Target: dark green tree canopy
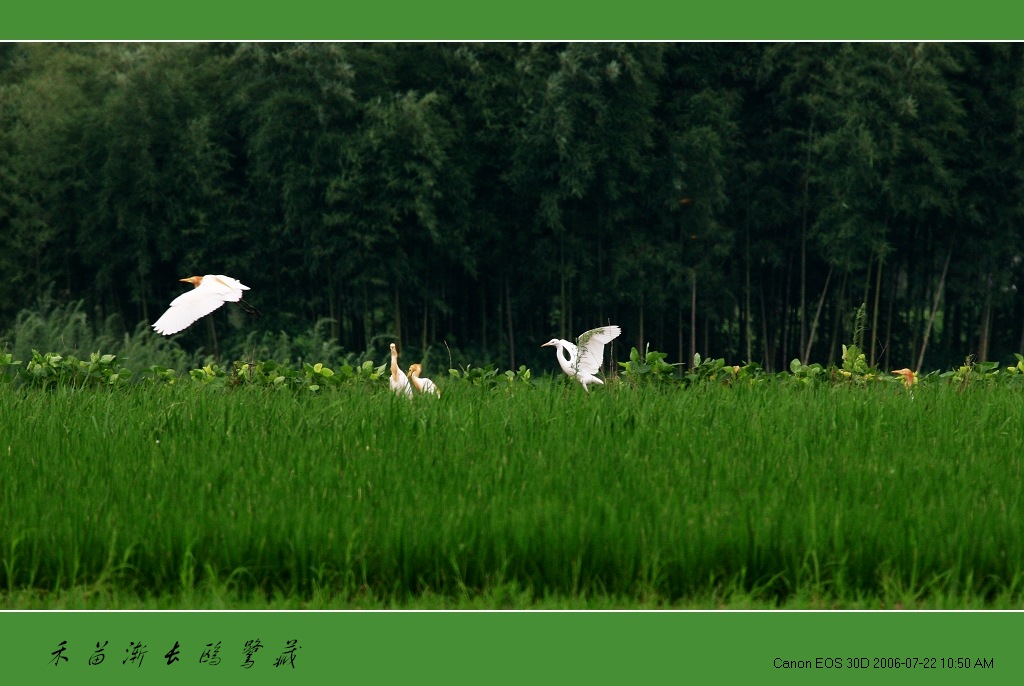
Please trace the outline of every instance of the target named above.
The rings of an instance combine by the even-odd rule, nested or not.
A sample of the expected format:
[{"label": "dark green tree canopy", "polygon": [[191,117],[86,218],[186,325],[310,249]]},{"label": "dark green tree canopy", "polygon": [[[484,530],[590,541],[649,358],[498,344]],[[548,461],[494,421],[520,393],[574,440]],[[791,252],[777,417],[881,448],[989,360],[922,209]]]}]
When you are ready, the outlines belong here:
[{"label": "dark green tree canopy", "polygon": [[[298,336],[316,329],[342,350],[378,352],[389,339],[422,354],[446,345],[468,360],[514,365],[542,359],[535,343],[613,322],[623,327],[623,344],[669,351],[683,361],[695,352],[780,369],[795,357],[834,361],[854,335],[852,312],[864,304],[864,347],[874,365],[948,367],[968,355],[1005,360],[1024,347],[1020,244],[1022,49],[1018,44],[381,43],[131,44],[8,44],[0,63],[0,333],[40,300],[82,304],[99,321],[118,321],[126,333],[157,318],[188,274],[228,273],[246,282],[264,314],[260,334]],[[221,316],[185,332],[182,344],[236,354],[255,333],[240,319]]]}]

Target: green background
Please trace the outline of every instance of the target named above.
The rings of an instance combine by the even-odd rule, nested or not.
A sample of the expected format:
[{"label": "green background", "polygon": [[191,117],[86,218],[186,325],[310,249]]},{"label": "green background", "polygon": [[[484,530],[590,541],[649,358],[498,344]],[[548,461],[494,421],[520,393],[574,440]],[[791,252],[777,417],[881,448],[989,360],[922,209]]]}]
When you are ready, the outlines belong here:
[{"label": "green background", "polygon": [[[724,683],[735,678],[749,683],[1020,683],[1024,672],[1019,644],[1024,614],[1017,612],[506,612],[308,612],[0,612],[4,683],[46,684],[185,683],[400,683]],[[540,3],[534,0],[489,5],[477,2],[323,3],[186,2],[149,4],[121,1],[92,3],[64,1],[4,8],[0,40],[180,40],[305,39],[443,40],[454,39],[535,40],[581,39],[712,40],[918,40],[1019,39],[1024,32],[1020,7],[1008,9],[989,3],[915,3],[727,2]],[[992,660],[994,669],[877,669],[846,669],[849,657],[956,658]],[[843,669],[775,669],[775,659],[843,658]],[[121,664],[130,641],[142,641],[149,650],[140,668]],[[300,641],[294,668],[271,666],[289,638]],[[252,669],[241,669],[243,643],[257,637],[263,646]],[[223,662],[215,667],[198,663],[204,645],[220,640]],[[86,664],[97,642],[108,641],[106,662],[94,668]],[[66,639],[70,661],[54,668],[49,655]],[[177,640],[181,645],[181,660],[168,667],[163,656]]]},{"label": "green background", "polygon": [[[1024,672],[1019,644],[1024,615],[1014,612],[460,612],[119,612],[20,613],[0,614],[6,683],[181,683],[198,684],[324,683],[401,684],[424,683],[550,684],[753,683],[953,683],[990,684],[1019,683]],[[843,668],[779,669],[772,665],[776,657],[793,660],[839,657]],[[918,668],[881,669],[872,666],[875,657],[921,659]],[[131,641],[143,643],[148,651],[140,666],[121,664]],[[299,640],[294,666],[273,667],[288,639]],[[243,643],[255,638],[263,645],[250,669],[241,668]],[[217,667],[198,662],[205,645],[220,641],[222,662]],[[97,642],[107,641],[105,662],[97,666],[87,664]],[[68,662],[53,666],[50,655],[61,641],[67,641]],[[942,668],[942,659],[970,658],[970,669]],[[169,666],[163,655],[178,641],[181,659]],[[866,669],[848,668],[847,658],[866,658]],[[977,659],[989,661],[993,668],[974,666]],[[929,658],[936,658],[934,670],[922,667]]]},{"label": "green background", "polygon": [[86,38],[99,40],[350,39],[405,40],[493,39],[500,40],[622,39],[675,40],[795,40],[850,39],[953,40],[976,39],[1003,40],[1021,37],[1020,6],[994,2],[952,3],[947,0],[902,2],[876,0],[830,3],[807,0],[776,2],[745,0],[715,3],[660,0],[635,0],[631,2],[549,2],[541,0],[489,3],[466,0],[430,2],[403,0],[376,3],[298,0],[289,3],[184,1],[143,3],[115,0],[92,2],[58,0],[40,5],[5,6],[0,39],[62,40]]}]

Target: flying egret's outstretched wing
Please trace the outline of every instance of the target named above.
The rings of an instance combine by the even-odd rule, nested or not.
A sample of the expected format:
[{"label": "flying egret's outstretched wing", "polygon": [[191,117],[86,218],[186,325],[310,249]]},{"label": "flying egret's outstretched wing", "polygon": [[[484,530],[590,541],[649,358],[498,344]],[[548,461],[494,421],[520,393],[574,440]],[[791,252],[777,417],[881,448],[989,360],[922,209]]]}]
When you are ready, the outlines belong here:
[{"label": "flying egret's outstretched wing", "polygon": [[194,289],[179,296],[172,300],[168,310],[151,326],[160,334],[171,335],[184,329],[199,319],[213,312],[227,302],[236,302],[241,299],[243,290],[250,289],[237,280],[223,275],[205,275]]},{"label": "flying egret's outstretched wing", "polygon": [[603,361],[603,353],[605,345],[620,335],[621,331],[620,326],[610,325],[593,329],[581,334],[577,340],[578,346],[578,353],[576,357],[576,366],[577,374],[595,375],[599,370]]}]

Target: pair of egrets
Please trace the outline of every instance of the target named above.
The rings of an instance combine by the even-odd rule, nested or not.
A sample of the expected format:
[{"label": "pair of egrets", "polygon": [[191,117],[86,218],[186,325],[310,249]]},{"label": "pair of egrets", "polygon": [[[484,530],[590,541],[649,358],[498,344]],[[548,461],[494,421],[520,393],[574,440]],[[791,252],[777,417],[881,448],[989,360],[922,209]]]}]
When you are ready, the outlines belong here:
[{"label": "pair of egrets", "polygon": [[428,378],[421,378],[422,368],[421,364],[414,364],[409,367],[408,373],[403,372],[398,364],[398,353],[395,343],[390,343],[391,367],[390,387],[397,395],[411,397],[416,392],[429,394],[440,397],[440,392],[435,383]]},{"label": "pair of egrets", "polygon": [[[190,276],[179,281],[193,284],[194,289],[173,299],[167,311],[151,326],[161,335],[170,335],[180,332],[199,319],[213,312],[227,302],[237,302],[249,314],[260,316],[258,311],[242,299],[243,292],[251,289],[236,279],[223,275]],[[609,325],[590,330],[580,335],[575,344],[563,339],[552,339],[541,346],[555,346],[559,365],[569,377],[577,379],[587,392],[590,384],[603,384],[602,380],[596,376],[603,362],[604,346],[621,334],[619,326]],[[396,346],[391,343],[391,387],[398,393],[412,394],[413,386],[418,390],[439,395],[436,385],[429,379],[418,377],[422,370],[419,364],[412,365],[407,375],[398,367]]]}]

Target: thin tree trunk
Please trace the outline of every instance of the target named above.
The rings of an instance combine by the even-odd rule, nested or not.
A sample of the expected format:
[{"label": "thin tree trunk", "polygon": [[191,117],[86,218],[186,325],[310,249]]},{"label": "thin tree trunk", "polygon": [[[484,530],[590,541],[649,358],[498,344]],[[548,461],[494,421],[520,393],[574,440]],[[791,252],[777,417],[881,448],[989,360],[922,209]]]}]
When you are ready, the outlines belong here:
[{"label": "thin tree trunk", "polygon": [[887,311],[886,330],[885,344],[883,348],[884,360],[884,367],[891,368],[890,362],[891,358],[892,326],[899,284],[900,268],[893,270],[890,279],[891,285],[889,289],[890,294]]},{"label": "thin tree trunk", "polygon": [[[683,307],[681,297],[677,301],[677,360],[682,361],[684,353],[683,332]],[[1024,329],[1022,329],[1022,341],[1024,341]]]},{"label": "thin tree trunk", "polygon": [[[567,302],[566,306],[567,312],[566,318],[567,336],[570,340],[574,340],[576,335],[574,323],[575,321],[574,296],[573,288],[575,283],[571,279],[567,284]],[[590,329],[589,325],[586,329]]]},{"label": "thin tree trunk", "polygon": [[1024,355],[1024,317],[1022,317],[1022,321],[1021,332],[1020,337],[1018,343],[1018,352]]},{"label": "thin tree trunk", "polygon": [[696,318],[697,296],[697,275],[695,269],[691,269],[691,306],[690,329],[690,352],[688,364],[692,366],[697,351],[696,346]]},{"label": "thin tree trunk", "polygon": [[[809,339],[806,328],[806,245],[805,230],[802,228],[801,243],[801,252],[800,297],[800,344],[804,345],[807,340],[806,346],[809,348]],[[813,332],[809,336],[813,336]]]},{"label": "thin tree trunk", "polygon": [[508,337],[510,361],[510,369],[516,370],[515,359],[515,349],[513,325],[513,319],[511,310],[510,295],[510,285],[507,273],[505,276],[505,301],[506,316],[508,331]]},{"label": "thin tree trunk", "polygon": [[[559,242],[559,279],[560,295],[559,318],[559,336],[565,339],[569,337],[567,330],[569,321],[567,321],[568,301],[568,297],[566,285],[566,273],[564,255],[564,235]],[[506,278],[506,291],[507,289],[507,276]]]},{"label": "thin tree trunk", "polygon": [[425,355],[428,345],[428,333],[429,329],[428,312],[428,303],[426,299],[424,299],[424,307],[422,321],[421,352],[421,357]]},{"label": "thin tree trunk", "polygon": [[368,349],[372,338],[372,325],[371,314],[372,310],[369,298],[365,284],[362,289],[362,300],[363,304],[361,317],[363,326],[364,347]]},{"label": "thin tree trunk", "polygon": [[982,320],[980,331],[978,356],[980,361],[987,361],[989,352],[989,347],[991,324],[991,319],[992,289],[993,287],[991,275],[987,280],[987,286],[983,305]]},{"label": "thin tree trunk", "polygon": [[331,279],[330,285],[327,290],[328,300],[328,314],[330,321],[330,333],[333,340],[337,341],[340,336],[340,331],[341,319],[338,313],[337,294],[333,284],[333,279]]},{"label": "thin tree trunk", "polygon": [[775,345],[773,339],[769,339],[768,326],[768,322],[764,292],[763,286],[759,292],[760,298],[762,336],[763,356],[763,362],[765,370],[769,373],[773,373],[774,369],[774,351]]},{"label": "thin tree trunk", "polygon": [[846,293],[848,282],[849,271],[844,270],[843,279],[836,300],[835,315],[835,319],[833,323],[833,332],[829,346],[828,363],[832,364],[835,360],[838,352],[837,345],[841,334],[843,313],[846,307]]},{"label": "thin tree trunk", "polygon": [[137,291],[135,292],[142,294],[141,301],[141,310],[142,320],[146,321],[150,321],[148,310],[149,296],[148,280],[144,274],[139,273],[140,283]]},{"label": "thin tree trunk", "polygon": [[394,309],[395,332],[396,342],[401,350],[403,344],[402,335],[401,305],[400,307],[400,291],[398,286],[396,283],[394,290],[394,301],[393,305]]},{"label": "thin tree trunk", "polygon": [[644,325],[644,292],[641,288],[638,318],[638,349],[643,351],[644,347],[645,336]]},{"label": "thin tree trunk", "polygon": [[930,315],[927,321],[915,371],[920,373],[927,348],[931,332],[941,299],[951,259],[952,251],[952,245],[948,251],[938,285],[937,285],[934,296]]},{"label": "thin tree trunk", "polygon": [[746,312],[745,323],[746,345],[746,360],[749,364],[753,356],[752,349],[752,340],[753,320],[751,300],[751,274],[749,213],[747,219],[745,249],[746,254],[745,275],[745,308]]},{"label": "thin tree trunk", "polygon": [[709,315],[705,314],[703,325],[703,346],[704,352],[703,357],[708,357],[708,351],[710,350],[709,333],[710,329],[709,322]]},{"label": "thin tree trunk", "polygon": [[810,353],[822,309],[828,290],[829,283],[833,272],[831,265],[817,306],[816,311],[807,340],[802,361],[805,366],[808,362]]},{"label": "thin tree trunk", "polygon": [[486,306],[486,289],[481,284],[479,288],[480,306],[479,312],[480,312],[482,346],[484,359],[489,359],[488,350],[487,327],[488,314]]},{"label": "thin tree trunk", "polygon": [[867,272],[865,276],[863,298],[862,296],[861,303],[866,306],[869,299],[871,288],[871,278],[874,267],[874,259],[869,259]]},{"label": "thin tree trunk", "polygon": [[788,358],[789,354],[789,349],[790,331],[792,324],[791,300],[792,288],[792,280],[793,270],[792,259],[790,259],[786,272],[785,292],[783,308],[779,320],[782,328],[781,343],[781,364],[783,369],[788,368],[789,362]]},{"label": "thin tree trunk", "polygon": [[811,157],[814,123],[814,117],[812,112],[812,119],[808,127],[807,136],[807,154],[805,159],[802,217],[801,221],[800,268],[800,344],[803,345],[806,340],[806,350],[810,349],[810,338],[814,336],[813,329],[808,337],[806,327],[807,322],[806,313],[807,250],[807,232],[809,208],[809,185]]},{"label": "thin tree trunk", "polygon": [[[920,324],[923,320],[922,312],[926,309],[927,305],[921,307],[920,302],[926,302],[930,299],[926,286],[921,283],[922,279],[916,275],[913,254],[907,264],[907,296],[905,308],[908,333],[911,339],[909,347],[905,354],[906,358],[912,362],[920,347],[920,341],[923,328]],[[919,298],[918,290],[923,291]]]},{"label": "thin tree trunk", "polygon": [[871,329],[870,360],[870,366],[875,368],[876,360],[876,345],[878,336],[877,332],[882,276],[884,260],[880,253],[878,256],[878,266],[876,272],[876,278]]}]

